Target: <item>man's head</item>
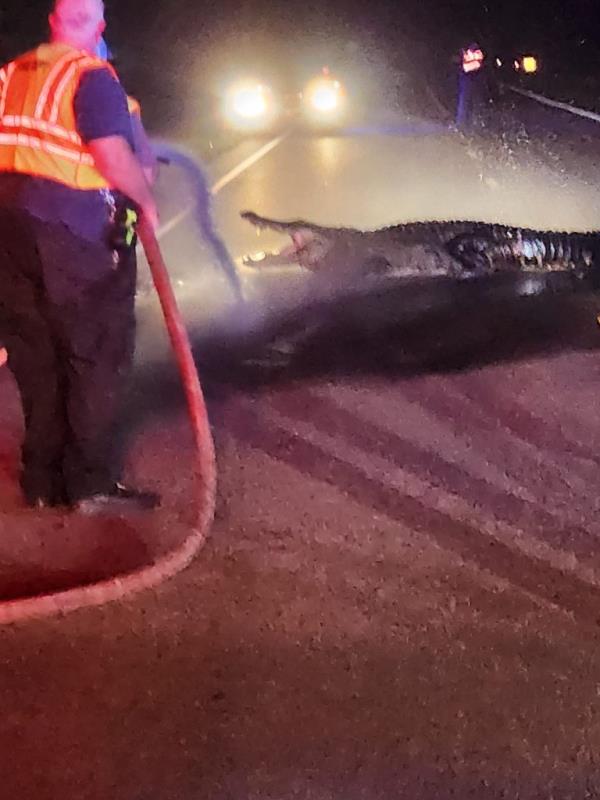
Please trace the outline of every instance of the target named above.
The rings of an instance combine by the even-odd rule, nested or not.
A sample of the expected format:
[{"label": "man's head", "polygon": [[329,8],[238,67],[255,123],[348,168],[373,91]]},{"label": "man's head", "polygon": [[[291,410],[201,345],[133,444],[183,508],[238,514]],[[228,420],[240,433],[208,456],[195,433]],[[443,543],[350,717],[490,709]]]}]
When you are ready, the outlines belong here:
[{"label": "man's head", "polygon": [[53,10],[49,18],[52,41],[65,43],[94,54],[105,28],[103,0],[55,0]]}]

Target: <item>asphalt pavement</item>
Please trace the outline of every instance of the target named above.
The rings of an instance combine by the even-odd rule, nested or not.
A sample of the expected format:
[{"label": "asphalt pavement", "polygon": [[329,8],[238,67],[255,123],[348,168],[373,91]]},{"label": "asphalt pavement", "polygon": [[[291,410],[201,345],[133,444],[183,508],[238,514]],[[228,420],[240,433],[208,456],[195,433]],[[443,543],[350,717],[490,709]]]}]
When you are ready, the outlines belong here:
[{"label": "asphalt pavement", "polygon": [[[187,214],[191,197],[175,167],[161,175],[162,241],[204,378],[218,452],[220,483],[217,517],[211,540],[191,568],[159,589],[107,607],[3,629],[0,667],[3,707],[0,750],[4,754],[0,796],[132,800],[340,798],[592,798],[600,796],[599,528],[596,486],[600,467],[598,297],[587,292],[517,295],[505,288],[441,286],[431,293],[361,292],[316,306],[308,277],[292,267],[264,276],[241,266],[242,255],[286,243],[274,233],[258,237],[238,212],[367,228],[416,219],[485,219],[543,228],[583,230],[596,227],[600,208],[589,139],[584,162],[570,138],[505,137],[461,136],[423,120],[398,120],[394,132],[322,136],[295,133],[243,143],[207,167],[207,187],[214,186],[214,222],[239,269],[245,299],[241,301]],[[153,296],[142,287],[138,308],[140,329],[136,383],[128,412],[132,438],[130,466],[185,508],[189,461],[184,410]],[[308,301],[314,313],[301,340],[279,327],[280,316]],[[14,431],[2,445],[7,453],[16,446]]]}]

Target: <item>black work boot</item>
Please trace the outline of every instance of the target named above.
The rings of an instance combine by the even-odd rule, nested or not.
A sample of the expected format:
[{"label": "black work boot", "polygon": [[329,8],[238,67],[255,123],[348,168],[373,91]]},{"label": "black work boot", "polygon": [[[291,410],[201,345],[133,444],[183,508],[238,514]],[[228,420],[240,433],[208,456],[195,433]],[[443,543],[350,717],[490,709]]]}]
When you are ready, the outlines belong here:
[{"label": "black work boot", "polygon": [[46,469],[43,473],[31,470],[26,470],[21,477],[21,486],[26,503],[29,507],[38,509],[59,507],[68,505],[66,492],[62,478],[56,471],[50,475]]},{"label": "black work boot", "polygon": [[139,490],[116,483],[109,492],[95,494],[80,499],[73,504],[74,510],[84,515],[111,514],[119,515],[153,510],[160,505],[160,496],[155,492]]}]

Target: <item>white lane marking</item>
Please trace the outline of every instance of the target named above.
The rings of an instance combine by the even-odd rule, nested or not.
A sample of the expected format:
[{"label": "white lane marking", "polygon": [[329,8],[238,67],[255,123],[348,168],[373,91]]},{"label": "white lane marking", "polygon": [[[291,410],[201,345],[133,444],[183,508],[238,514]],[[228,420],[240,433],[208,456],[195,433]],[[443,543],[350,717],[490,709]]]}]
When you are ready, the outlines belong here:
[{"label": "white lane marking", "polygon": [[[272,140],[237,165],[212,185],[209,191],[214,196],[218,194],[221,190],[282,143],[289,135],[289,131]],[[161,226],[157,232],[157,239],[161,239],[169,233],[191,214],[195,206],[194,202],[184,209],[165,225]]]},{"label": "white lane marking", "polygon": [[574,115],[600,122],[600,114],[573,106],[563,102],[552,100],[534,92],[511,86],[507,86],[511,91],[534,100],[542,104],[565,111]]},{"label": "white lane marking", "polygon": [[158,240],[160,240],[169,233],[183,221],[186,217],[190,215],[195,205],[191,205],[183,210],[167,223],[159,228],[156,235]]},{"label": "white lane marking", "polygon": [[216,195],[220,191],[237,177],[265,156],[289,136],[289,131],[269,142],[235,167],[212,186],[210,191],[212,195]]}]

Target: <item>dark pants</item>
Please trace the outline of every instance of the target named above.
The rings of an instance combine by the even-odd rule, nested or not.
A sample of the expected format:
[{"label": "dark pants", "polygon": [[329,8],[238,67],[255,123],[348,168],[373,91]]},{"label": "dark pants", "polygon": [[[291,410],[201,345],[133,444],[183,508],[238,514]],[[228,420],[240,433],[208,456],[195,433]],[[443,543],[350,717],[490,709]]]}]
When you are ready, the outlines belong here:
[{"label": "dark pants", "polygon": [[122,395],[132,362],[135,332],[134,306],[136,275],[135,251],[131,249],[115,265],[111,250],[103,243],[92,243],[78,237],[62,224],[44,223],[23,212],[0,208],[0,340],[9,350],[9,364],[21,392],[26,429],[22,452],[22,488],[30,503],[39,498],[51,503],[72,502],[92,494],[108,492],[119,477],[120,445],[117,426]]},{"label": "dark pants", "polygon": [[489,110],[491,101],[493,97],[493,89],[487,68],[483,67],[479,71],[472,73],[460,72],[458,82],[458,99],[456,117],[456,123],[459,128],[466,129],[485,125],[486,114]]}]

